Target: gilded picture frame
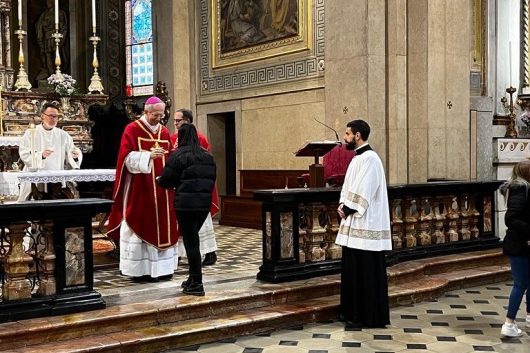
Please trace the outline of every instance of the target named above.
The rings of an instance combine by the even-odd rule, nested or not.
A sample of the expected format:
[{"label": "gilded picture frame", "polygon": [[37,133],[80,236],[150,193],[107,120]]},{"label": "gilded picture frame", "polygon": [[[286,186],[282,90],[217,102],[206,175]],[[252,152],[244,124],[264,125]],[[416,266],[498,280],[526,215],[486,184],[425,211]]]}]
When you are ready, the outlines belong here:
[{"label": "gilded picture frame", "polygon": [[211,0],[210,24],[211,32],[211,65],[213,69],[221,68],[251,62],[262,59],[304,51],[311,49],[311,0]]}]

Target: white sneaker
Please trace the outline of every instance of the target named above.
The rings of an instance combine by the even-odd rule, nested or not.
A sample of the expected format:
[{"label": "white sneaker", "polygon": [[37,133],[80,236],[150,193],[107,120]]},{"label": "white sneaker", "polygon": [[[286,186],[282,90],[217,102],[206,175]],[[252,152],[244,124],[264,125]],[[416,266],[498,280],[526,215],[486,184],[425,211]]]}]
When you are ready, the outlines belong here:
[{"label": "white sneaker", "polygon": [[527,314],[526,319],[526,325],[529,329],[530,327],[530,314]]},{"label": "white sneaker", "polygon": [[516,323],[515,322],[513,323],[505,323],[502,325],[501,334],[502,335],[506,337],[519,337],[523,335],[522,330],[518,328]]}]

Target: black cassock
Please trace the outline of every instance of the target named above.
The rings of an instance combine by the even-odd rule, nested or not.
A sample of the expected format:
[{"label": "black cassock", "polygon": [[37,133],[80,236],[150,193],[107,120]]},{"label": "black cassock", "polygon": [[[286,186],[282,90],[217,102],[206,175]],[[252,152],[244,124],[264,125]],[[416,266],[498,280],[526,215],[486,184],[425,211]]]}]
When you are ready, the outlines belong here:
[{"label": "black cassock", "polygon": [[385,256],[383,251],[373,251],[354,249],[343,246],[342,253],[341,288],[340,311],[347,324],[353,327],[383,328],[390,323],[389,310],[388,289]]}]

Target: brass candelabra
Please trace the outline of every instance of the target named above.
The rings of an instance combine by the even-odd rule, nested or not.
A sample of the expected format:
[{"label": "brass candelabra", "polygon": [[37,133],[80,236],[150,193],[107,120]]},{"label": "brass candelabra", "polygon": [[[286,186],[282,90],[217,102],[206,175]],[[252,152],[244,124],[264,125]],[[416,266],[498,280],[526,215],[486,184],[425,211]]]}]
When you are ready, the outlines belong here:
[{"label": "brass candelabra", "polygon": [[26,33],[20,26],[19,29],[14,32],[18,37],[19,41],[19,54],[18,58],[19,66],[19,71],[17,75],[17,79],[14,86],[16,91],[30,91],[32,87],[31,83],[29,82],[27,73],[25,72],[24,65],[25,61],[23,49],[23,40]]},{"label": "brass candelabra", "polygon": [[98,42],[102,39],[97,36],[94,29],[93,35],[88,39],[92,42],[94,50],[93,51],[93,58],[92,65],[94,69],[93,75],[91,78],[91,82],[88,88],[88,94],[103,94],[104,89],[98,71],[99,64],[97,56],[97,48]]},{"label": "brass candelabra", "polygon": [[56,27],[56,31],[51,35],[54,39],[56,49],[55,52],[55,59],[56,71],[55,73],[58,80],[62,81],[64,78],[61,72],[60,65],[61,67],[62,61],[61,63],[60,53],[59,49],[61,40],[63,36],[58,30],[57,25]]}]

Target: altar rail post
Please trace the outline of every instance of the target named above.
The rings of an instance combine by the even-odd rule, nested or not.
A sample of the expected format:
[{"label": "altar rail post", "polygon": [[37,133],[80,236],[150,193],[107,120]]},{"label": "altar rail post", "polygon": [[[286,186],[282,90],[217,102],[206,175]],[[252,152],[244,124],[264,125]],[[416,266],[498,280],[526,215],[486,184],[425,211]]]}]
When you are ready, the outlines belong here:
[{"label": "altar rail post", "polygon": [[[391,212],[386,216],[391,218],[393,250],[387,253],[387,263],[391,264],[411,259],[469,251],[480,250],[500,246],[499,238],[495,233],[495,193],[502,181],[453,181],[388,186],[389,203]],[[257,275],[258,279],[271,282],[288,281],[341,272],[340,250],[333,245],[338,229],[337,209],[340,192],[339,188],[297,188],[285,189],[258,190],[253,193],[254,199],[262,202],[262,245],[263,249],[262,264]]]},{"label": "altar rail post", "polygon": [[18,320],[36,317],[55,315],[106,308],[100,293],[93,290],[92,225],[92,217],[101,212],[109,212],[112,204],[111,200],[92,198],[86,199],[71,199],[19,202],[10,202],[0,205],[0,274],[2,290],[2,297],[0,303],[0,322]]}]

